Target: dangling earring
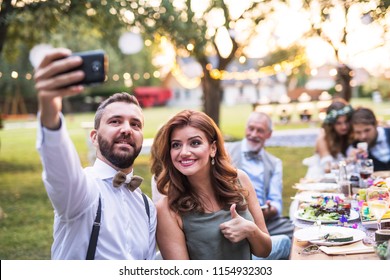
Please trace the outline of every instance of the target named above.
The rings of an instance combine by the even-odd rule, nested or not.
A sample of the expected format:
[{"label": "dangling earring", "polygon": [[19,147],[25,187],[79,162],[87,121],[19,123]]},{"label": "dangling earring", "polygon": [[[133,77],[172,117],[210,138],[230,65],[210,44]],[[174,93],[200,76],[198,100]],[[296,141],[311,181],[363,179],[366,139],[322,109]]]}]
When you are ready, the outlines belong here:
[{"label": "dangling earring", "polygon": [[215,161],[214,157],[211,157],[211,165],[215,165]]}]

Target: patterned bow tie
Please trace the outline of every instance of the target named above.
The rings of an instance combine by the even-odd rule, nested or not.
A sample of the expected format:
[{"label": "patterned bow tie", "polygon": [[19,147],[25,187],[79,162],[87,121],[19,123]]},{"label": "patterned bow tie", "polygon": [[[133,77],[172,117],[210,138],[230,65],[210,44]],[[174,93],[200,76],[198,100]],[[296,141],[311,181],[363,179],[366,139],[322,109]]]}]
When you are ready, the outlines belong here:
[{"label": "patterned bow tie", "polygon": [[247,160],[255,160],[259,161],[263,158],[260,157],[262,156],[257,153],[259,152],[253,151],[246,151],[248,152],[244,152],[244,155]]},{"label": "patterned bow tie", "polygon": [[133,192],[133,191],[139,187],[143,180],[143,178],[139,176],[132,176],[129,182],[125,182],[127,178],[125,173],[120,171],[118,171],[114,177],[113,180],[113,186],[117,188],[124,184],[127,188]]}]

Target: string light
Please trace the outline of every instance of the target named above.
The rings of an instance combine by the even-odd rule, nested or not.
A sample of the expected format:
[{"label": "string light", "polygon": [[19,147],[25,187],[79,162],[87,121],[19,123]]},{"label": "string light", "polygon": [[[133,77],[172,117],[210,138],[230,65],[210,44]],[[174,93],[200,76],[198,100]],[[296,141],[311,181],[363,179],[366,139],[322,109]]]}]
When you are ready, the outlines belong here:
[{"label": "string light", "polygon": [[144,79],[147,80],[151,78],[149,77],[151,77],[149,73],[144,73],[143,76]]},{"label": "string light", "polygon": [[294,60],[290,61],[285,61],[271,65],[259,68],[256,72],[254,69],[239,72],[235,71],[230,72],[223,70],[213,69],[209,63],[206,68],[209,72],[210,76],[214,79],[219,80],[249,80],[247,79],[254,80],[259,79],[268,76],[272,76],[277,74],[281,72],[287,72],[291,73],[291,70],[295,74],[299,71],[298,67],[302,65],[306,62],[306,57],[303,55],[297,55]]},{"label": "string light", "polygon": [[112,77],[113,80],[115,81],[119,81],[119,77],[121,77],[117,74],[114,74]]},{"label": "string light", "polygon": [[[258,70],[254,69],[239,72],[237,71],[230,71],[215,69],[213,67],[210,63],[206,65],[206,70],[209,71],[210,78],[217,80],[233,80],[238,81],[249,80],[256,81],[262,78],[275,75],[279,73],[289,73],[298,74],[300,70],[299,69],[306,61],[306,57],[303,55],[297,55],[294,60],[289,61],[285,61],[271,65],[262,67],[260,66]],[[190,78],[184,74],[179,65],[175,63],[171,70],[172,74],[179,83],[184,87],[188,89],[192,89],[196,88],[200,85],[202,76]],[[131,74],[127,72],[122,74],[113,74],[110,80],[117,82],[122,79],[125,84],[130,84],[129,80],[140,80],[142,78],[146,80],[153,78],[161,78],[161,74],[158,70],[152,73],[147,72]],[[27,80],[32,80],[33,74],[27,72],[23,75],[14,70],[12,70],[10,76],[14,79],[18,79],[19,77],[23,77]],[[328,73],[332,76],[336,76],[338,71],[334,68]],[[309,74],[315,75],[318,74],[318,70],[314,69],[309,70]],[[0,72],[0,79],[5,78],[5,74]],[[336,90],[340,91],[340,86],[336,86]],[[106,81],[109,81],[110,77],[106,77]],[[354,72],[349,73],[353,76]],[[386,73],[390,76],[389,72]]]},{"label": "string light", "polygon": [[18,72],[14,71],[11,72],[11,76],[13,79],[17,79],[19,75]]},{"label": "string light", "polygon": [[[146,80],[153,78],[151,77],[160,78],[162,74],[158,71],[154,71],[153,74],[146,72],[142,74],[138,73],[133,74],[134,79],[138,80],[142,77]],[[17,79],[21,77],[25,78],[27,80],[32,80],[33,76],[33,74],[29,72],[23,74],[15,70],[12,70],[9,75],[12,79]],[[123,81],[130,80],[132,79],[132,75],[130,73],[126,72],[122,74],[112,74],[111,79],[112,80],[116,82],[122,79]],[[3,72],[0,72],[0,79],[5,78],[6,78],[6,74],[5,76]],[[105,80],[106,82],[110,79],[107,75]]]},{"label": "string light", "polygon": [[200,77],[196,77],[192,78],[187,77],[181,70],[180,66],[176,63],[175,63],[173,67],[171,72],[172,74],[178,82],[179,84],[188,89],[193,89],[197,88],[200,84],[201,80]]},{"label": "string light", "polygon": [[123,74],[124,81],[125,80],[131,79],[131,75],[130,74],[126,72],[126,73]]},{"label": "string light", "polygon": [[133,75],[133,79],[135,80],[139,80],[140,78],[140,74],[136,73]]}]

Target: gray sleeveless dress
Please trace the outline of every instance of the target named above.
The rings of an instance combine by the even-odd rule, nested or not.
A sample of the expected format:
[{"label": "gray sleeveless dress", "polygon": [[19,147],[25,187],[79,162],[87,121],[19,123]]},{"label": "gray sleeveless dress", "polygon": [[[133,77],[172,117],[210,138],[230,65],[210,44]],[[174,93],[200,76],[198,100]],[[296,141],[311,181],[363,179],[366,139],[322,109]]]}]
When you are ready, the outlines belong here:
[{"label": "gray sleeveless dress", "polygon": [[[195,260],[250,260],[252,255],[250,249],[249,242],[245,239],[237,243],[233,243],[224,237],[219,227],[221,223],[231,220],[231,215],[229,210],[221,210],[213,213],[190,213],[182,216],[183,228],[186,238],[186,243],[190,259]],[[253,217],[248,210],[239,212],[239,215],[248,220],[253,221]]]}]

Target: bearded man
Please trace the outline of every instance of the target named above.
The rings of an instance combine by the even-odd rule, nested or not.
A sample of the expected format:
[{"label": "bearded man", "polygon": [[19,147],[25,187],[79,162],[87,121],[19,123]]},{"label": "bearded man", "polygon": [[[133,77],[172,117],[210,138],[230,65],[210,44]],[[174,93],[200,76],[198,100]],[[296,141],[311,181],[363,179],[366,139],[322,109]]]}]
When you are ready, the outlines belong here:
[{"label": "bearded man", "polygon": [[96,150],[96,160],[93,166],[83,169],[76,150],[68,134],[61,106],[63,97],[82,93],[85,86],[75,85],[84,78],[85,73],[79,70],[71,71],[83,62],[79,56],[71,56],[71,51],[67,49],[54,49],[45,56],[34,75],[35,86],[38,91],[39,110],[38,115],[39,125],[37,139],[37,146],[43,166],[43,181],[54,210],[54,241],[52,247],[52,259],[107,259],[118,260],[133,259],[142,260],[155,258],[156,248],[155,234],[156,228],[156,210],[150,199],[146,197],[138,187],[143,179],[134,175],[133,163],[141,151],[143,140],[143,128],[144,124],[143,113],[135,97],[127,93],[117,93],[102,102],[95,115],[94,129],[89,133]]},{"label": "bearded man", "polygon": [[[272,136],[273,126],[271,118],[266,114],[262,112],[252,111],[248,118],[245,129],[245,136],[242,140],[234,142],[226,142],[226,147],[232,161],[233,165],[247,173],[255,190],[259,203],[262,206],[264,218],[269,232],[271,236],[272,246],[271,254],[265,259],[269,260],[288,259],[291,247],[291,243],[294,227],[289,218],[282,216],[282,201],[283,179],[282,161],[265,150],[265,143]],[[260,259],[255,256],[252,259]]]}]

